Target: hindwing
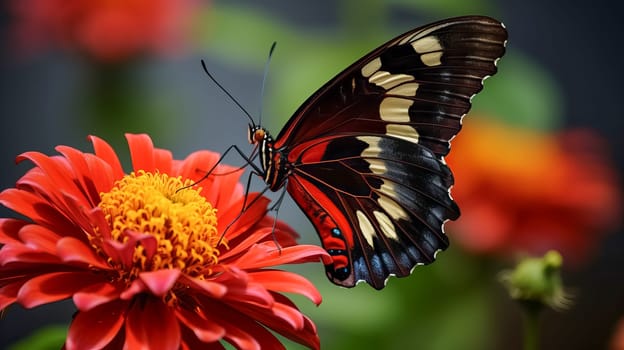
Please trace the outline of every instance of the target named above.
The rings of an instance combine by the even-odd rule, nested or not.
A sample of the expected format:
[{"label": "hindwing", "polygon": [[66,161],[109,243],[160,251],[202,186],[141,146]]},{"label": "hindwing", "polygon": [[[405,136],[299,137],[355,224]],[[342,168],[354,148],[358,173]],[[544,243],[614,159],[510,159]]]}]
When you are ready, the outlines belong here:
[{"label": "hindwing", "polygon": [[415,265],[433,262],[437,252],[448,247],[448,240],[442,229],[444,221],[458,217],[459,209],[449,196],[448,190],[453,182],[451,171],[428,149],[398,137],[368,136],[338,136],[308,143],[302,151],[288,182],[288,190],[299,205],[315,225],[322,239],[324,247],[334,258],[334,263],[325,267],[329,278],[335,283],[349,287],[362,279],[378,289],[383,288],[388,275],[407,276]]}]

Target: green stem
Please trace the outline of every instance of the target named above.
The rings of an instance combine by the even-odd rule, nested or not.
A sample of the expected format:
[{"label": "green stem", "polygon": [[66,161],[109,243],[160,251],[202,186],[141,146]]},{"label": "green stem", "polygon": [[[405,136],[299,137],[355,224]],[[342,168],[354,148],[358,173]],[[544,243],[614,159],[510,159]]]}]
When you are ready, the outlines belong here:
[{"label": "green stem", "polygon": [[521,303],[522,305],[524,320],[523,324],[524,330],[524,350],[539,350],[539,318],[541,309],[541,305],[539,303],[527,302],[529,301]]}]

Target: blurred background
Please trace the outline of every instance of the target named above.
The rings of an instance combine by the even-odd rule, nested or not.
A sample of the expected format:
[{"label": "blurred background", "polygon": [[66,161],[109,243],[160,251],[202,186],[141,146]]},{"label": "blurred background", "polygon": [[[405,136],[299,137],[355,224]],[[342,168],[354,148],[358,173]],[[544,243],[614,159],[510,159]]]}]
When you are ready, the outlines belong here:
[{"label": "blurred background", "polygon": [[[324,82],[373,48],[410,29],[446,17],[469,14],[487,14],[504,22],[509,32],[508,52],[499,63],[499,73],[485,83],[485,90],[475,98],[463,131],[454,141],[449,162],[457,180],[452,194],[462,209],[462,218],[446,227],[452,246],[433,265],[419,268],[409,278],[391,279],[384,290],[376,291],[364,285],[348,290],[335,287],[325,277],[322,265],[303,266],[300,271],[317,284],[325,299],[318,308],[302,298],[296,302],[318,325],[323,349],[522,349],[521,312],[496,279],[502,269],[510,268],[522,254],[541,254],[555,248],[564,256],[563,282],[573,295],[574,305],[566,311],[545,311],[540,323],[542,349],[623,349],[624,345],[624,237],[622,230],[622,176],[624,168],[624,125],[621,83],[624,79],[620,10],[616,1],[579,1],[409,0],[284,2],[274,1],[127,0],[123,2],[71,0],[10,0],[2,2],[0,21],[0,188],[11,187],[31,164],[14,165],[15,156],[30,149],[52,154],[59,143],[90,151],[86,136],[92,133],[106,139],[125,155],[124,132],[148,132],[158,147],[171,149],[178,159],[197,149],[225,150],[233,142],[246,149],[247,118],[203,73],[199,61],[204,58],[215,77],[256,117],[262,108],[263,124],[276,134],[295,109]],[[68,302],[26,310],[11,306],[0,320],[0,348],[7,348],[48,324],[65,328],[75,310]],[[319,244],[313,228],[289,198],[280,210],[280,217],[301,232],[303,242]],[[278,41],[267,80],[265,96],[261,96],[262,71],[271,42]],[[232,157],[227,163],[242,164],[242,160]],[[1,207],[2,217],[14,215]]]}]

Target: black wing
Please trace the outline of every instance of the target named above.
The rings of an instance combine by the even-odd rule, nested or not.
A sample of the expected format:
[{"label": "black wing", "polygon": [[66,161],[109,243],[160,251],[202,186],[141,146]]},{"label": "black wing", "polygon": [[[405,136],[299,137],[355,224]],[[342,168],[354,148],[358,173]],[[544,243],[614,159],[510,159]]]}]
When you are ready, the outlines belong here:
[{"label": "black wing", "polygon": [[454,178],[442,158],[450,151],[450,139],[460,131],[462,118],[470,110],[472,96],[481,90],[484,78],[496,73],[496,62],[504,53],[507,34],[502,23],[487,17],[470,16],[450,19],[434,23],[401,35],[365,56],[326,84],[302,105],[275,140],[275,148],[286,155],[290,170],[287,189],[314,225],[326,250],[333,256],[333,264],[326,266],[329,278],[336,284],[351,287],[361,280],[380,290],[390,275],[407,276],[415,265],[433,262],[436,253],[449,245],[443,230],[443,222],[459,217],[459,210],[448,194]]}]

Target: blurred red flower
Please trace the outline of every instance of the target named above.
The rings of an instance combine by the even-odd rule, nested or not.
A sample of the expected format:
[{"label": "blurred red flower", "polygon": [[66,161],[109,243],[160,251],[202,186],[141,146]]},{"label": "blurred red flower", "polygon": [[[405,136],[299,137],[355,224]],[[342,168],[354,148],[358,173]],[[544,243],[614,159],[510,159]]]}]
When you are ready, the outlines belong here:
[{"label": "blurred red flower", "polygon": [[66,146],[56,147],[61,156],[48,156],[35,152],[23,153],[17,160],[31,160],[36,165],[18,181],[16,187],[0,192],[0,203],[29,219],[0,218],[0,311],[15,302],[29,308],[71,297],[78,310],[70,326],[65,345],[66,349],[125,348],[173,349],[222,348],[221,339],[243,349],[278,348],[284,347],[268,329],[311,348],[319,348],[319,340],[315,326],[282,292],[298,293],[319,304],[322,298],[315,286],[299,275],[270,267],[278,265],[318,261],[328,257],[321,247],[296,245],[294,231],[280,222],[273,232],[273,219],[266,215],[269,199],[251,193],[249,199],[259,198],[223,235],[225,229],[240,213],[244,198],[242,187],[238,182],[241,172],[230,166],[218,165],[211,176],[199,184],[180,190],[184,186],[191,185],[216,163],[219,155],[208,151],[195,152],[183,160],[173,160],[170,151],[154,148],[148,135],[127,135],[134,172],[125,175],[113,149],[100,138],[90,137],[96,152],[87,154]]},{"label": "blurred red flower", "polygon": [[20,49],[26,51],[41,49],[47,46],[55,46],[81,53],[99,61],[108,62],[116,62],[125,60],[141,54],[169,52],[177,50],[185,42],[193,9],[199,4],[199,0],[126,0],[122,1],[110,0],[11,0],[10,9],[15,18],[14,37]]},{"label": "blurred red flower", "polygon": [[608,162],[606,149],[603,140],[588,130],[578,130],[552,135],[514,128],[491,121],[480,121],[476,117],[467,123],[463,131],[452,143],[452,151],[447,160],[454,173],[456,181],[451,193],[462,209],[461,219],[447,226],[454,239],[468,250],[477,253],[506,255],[512,253],[543,254],[552,248],[561,252],[567,262],[579,262],[584,260],[597,244],[605,232],[615,229],[621,214],[621,193],[618,187],[615,172]]},{"label": "blurred red flower", "polygon": [[609,350],[624,350],[624,318],[622,318],[615,324],[614,331],[609,344]]}]

